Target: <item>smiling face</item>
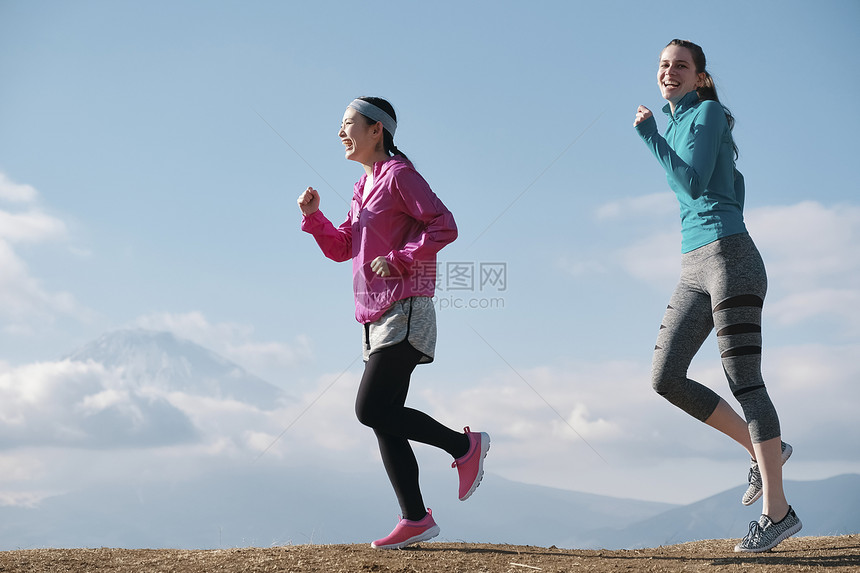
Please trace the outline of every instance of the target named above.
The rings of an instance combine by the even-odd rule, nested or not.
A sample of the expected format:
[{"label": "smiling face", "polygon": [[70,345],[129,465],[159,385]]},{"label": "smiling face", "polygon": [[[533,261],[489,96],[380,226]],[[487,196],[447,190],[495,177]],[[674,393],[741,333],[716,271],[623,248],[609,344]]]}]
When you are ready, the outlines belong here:
[{"label": "smiling face", "polygon": [[382,127],[380,122],[369,125],[365,117],[353,108],[346,108],[338,134],[345,148],[345,158],[364,164],[372,164],[374,157],[378,154],[378,150],[381,146],[382,134]]},{"label": "smiling face", "polygon": [[703,85],[706,73],[697,73],[692,54],[688,48],[671,44],[663,50],[658,67],[658,83],[662,96],[671,103],[673,111],[675,105],[688,93],[695,90]]}]

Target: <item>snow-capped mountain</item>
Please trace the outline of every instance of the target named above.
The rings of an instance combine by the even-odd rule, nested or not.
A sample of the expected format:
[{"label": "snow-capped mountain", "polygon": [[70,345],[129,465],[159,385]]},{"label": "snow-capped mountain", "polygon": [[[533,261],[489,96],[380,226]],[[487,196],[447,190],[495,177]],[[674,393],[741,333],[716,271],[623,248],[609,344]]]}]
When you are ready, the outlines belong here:
[{"label": "snow-capped mountain", "polygon": [[249,373],[236,364],[213,352],[188,340],[180,339],[168,332],[158,332],[141,329],[127,329],[108,333],[72,353],[68,358],[73,361],[83,362],[92,361],[100,364],[107,369],[120,371],[122,378],[130,388],[138,390],[146,388],[163,392],[177,392],[219,399],[230,399],[249,404],[261,409],[271,409],[287,397],[282,390]]}]

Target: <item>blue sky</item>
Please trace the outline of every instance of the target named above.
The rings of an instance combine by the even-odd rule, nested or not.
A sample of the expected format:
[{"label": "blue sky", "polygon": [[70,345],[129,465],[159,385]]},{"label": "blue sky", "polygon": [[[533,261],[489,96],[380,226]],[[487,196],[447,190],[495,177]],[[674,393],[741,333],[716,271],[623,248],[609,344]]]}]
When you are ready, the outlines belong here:
[{"label": "blue sky", "polygon": [[[666,404],[650,390],[648,374],[655,333],[678,272],[680,240],[677,205],[656,162],[631,128],[638,104],[654,109],[663,128],[655,65],[662,46],[677,36],[702,44],[723,101],[737,117],[735,133],[747,186],[747,224],[769,267],[770,289],[765,311],[765,377],[795,454],[785,477],[810,480],[860,470],[857,415],[860,337],[860,204],[855,174],[860,118],[845,110],[860,87],[860,73],[850,57],[860,52],[860,6],[855,1],[686,3],[683,9],[626,2],[410,2],[377,11],[345,2],[0,2],[0,388],[7,396],[4,422],[14,419],[13,385],[28,385],[46,371],[60,381],[70,366],[60,359],[108,330],[133,326],[167,330],[205,345],[298,397],[297,406],[257,417],[260,430],[226,450],[212,444],[194,451],[204,467],[216,455],[254,457],[314,400],[320,398],[266,455],[362,471],[375,448],[372,433],[353,420],[352,401],[361,371],[358,327],[353,317],[350,266],[325,260],[310,237],[300,232],[296,197],[309,184],[322,192],[322,211],[339,224],[361,167],[345,160],[336,130],[347,102],[361,94],[387,97],[399,113],[397,144],[410,157],[459,222],[460,238],[440,254],[442,264],[477,269],[483,264],[504,264],[506,285],[440,292],[440,298],[494,308],[439,308],[437,363],[416,370],[410,401],[450,425],[489,431],[495,443],[486,470],[516,480],[596,493],[669,501],[693,501],[743,482],[747,463],[743,450]],[[41,491],[58,490],[47,470],[61,456],[68,471],[105,453],[10,447],[0,452],[0,465],[17,471],[0,479],[0,491],[21,493],[39,475]],[[691,374],[730,399],[712,338],[695,361]],[[435,450],[420,447],[422,464],[446,463]]]}]

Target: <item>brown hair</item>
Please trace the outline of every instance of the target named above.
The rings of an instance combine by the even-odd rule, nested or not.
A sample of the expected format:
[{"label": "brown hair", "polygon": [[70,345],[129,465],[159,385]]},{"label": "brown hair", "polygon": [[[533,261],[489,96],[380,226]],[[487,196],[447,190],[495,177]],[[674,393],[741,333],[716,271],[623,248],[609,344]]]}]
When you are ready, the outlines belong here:
[{"label": "brown hair", "polygon": [[[725,113],[730,131],[734,128],[735,120],[729,109],[721,103],[718,97],[715,83],[712,77],[706,68],[706,58],[702,48],[698,45],[688,40],[674,39],[665,47],[673,46],[677,46],[685,48],[691,53],[697,74],[701,73],[704,74],[704,85],[696,89],[700,101],[710,100],[715,101],[721,105]],[[738,156],[738,149],[732,137],[732,145],[736,159]]]}]

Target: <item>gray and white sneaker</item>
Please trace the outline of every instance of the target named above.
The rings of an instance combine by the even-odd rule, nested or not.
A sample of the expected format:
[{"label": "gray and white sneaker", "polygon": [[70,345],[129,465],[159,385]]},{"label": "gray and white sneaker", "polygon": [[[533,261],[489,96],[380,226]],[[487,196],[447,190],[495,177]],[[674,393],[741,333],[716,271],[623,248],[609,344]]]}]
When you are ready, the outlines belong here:
[{"label": "gray and white sneaker", "polygon": [[[759,467],[757,461],[751,459],[751,464],[748,477],[749,486],[742,498],[742,504],[746,506],[751,505],[761,497],[763,489],[762,483],[762,479]],[[782,463],[785,464],[793,452],[792,446],[785,442],[781,442],[782,458]]]},{"label": "gray and white sneaker", "polygon": [[750,522],[750,528],[748,534],[734,548],[734,552],[752,552],[756,553],[768,551],[784,540],[800,531],[803,525],[790,505],[785,518],[778,522],[774,522],[766,515],[762,515],[759,520]]}]

